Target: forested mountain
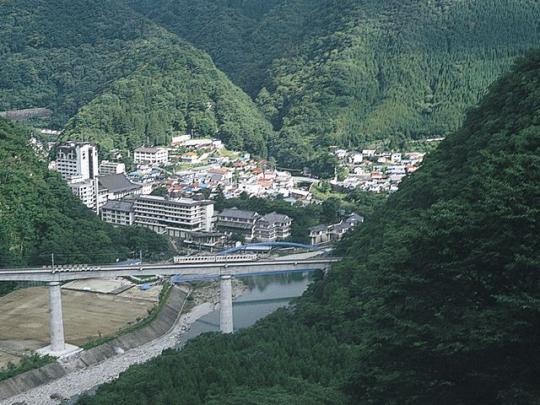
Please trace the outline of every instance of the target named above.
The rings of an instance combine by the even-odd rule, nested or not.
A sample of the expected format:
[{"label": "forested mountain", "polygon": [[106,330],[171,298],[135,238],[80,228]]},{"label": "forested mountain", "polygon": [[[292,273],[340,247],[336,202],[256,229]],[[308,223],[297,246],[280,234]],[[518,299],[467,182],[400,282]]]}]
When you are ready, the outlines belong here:
[{"label": "forested mountain", "polygon": [[280,135],[271,152],[285,166],[300,167],[307,161],[316,161],[327,145],[354,146],[381,139],[397,148],[409,139],[433,135],[445,135],[461,125],[464,111],[475,104],[490,83],[510,66],[514,58],[540,42],[540,4],[533,0],[441,1],[393,0],[274,0],[270,1],[144,0],[126,0],[138,11],[210,53],[217,65],[258,101],[259,105]]},{"label": "forested mountain", "polygon": [[250,98],[228,80],[225,75],[217,70],[209,57],[122,4],[111,0],[83,1],[54,0],[45,2],[34,0],[10,1],[0,2],[0,110],[40,107],[47,107],[53,111],[52,124],[58,127],[67,123],[68,135],[98,142],[106,149],[113,147],[123,148],[164,142],[176,131],[183,133],[190,131],[202,135],[217,135],[226,141],[231,147],[265,155],[272,129]]},{"label": "forested mountain", "polygon": [[437,404],[540,404],[540,388],[538,384],[540,312],[540,114],[540,53],[535,53],[515,67],[512,73],[498,81],[476,109],[468,113],[464,126],[449,137],[426,160],[422,168],[403,183],[399,190],[361,227],[343,242],[338,252],[347,258],[333,269],[326,279],[316,282],[292,309],[283,310],[234,335],[206,335],[191,342],[180,352],[170,351],[146,365],[132,367],[118,380],[99,389],[96,396],[81,399],[81,404],[202,404],[316,404]]},{"label": "forested mountain", "polygon": [[[219,135],[230,147],[276,158],[282,166],[299,168],[319,162],[328,145],[361,146],[379,140],[396,149],[405,146],[408,139],[434,135],[444,135],[459,127],[465,110],[476,102],[487,86],[521,54],[540,42],[540,4],[533,0],[440,1],[424,2],[413,0],[317,0],[232,0],[129,0],[65,1],[10,0],[0,3],[0,110],[40,107],[50,108],[54,114],[48,123],[58,128],[67,124],[67,136],[99,141],[104,150],[165,142],[175,132],[191,131],[201,135]],[[185,43],[184,39],[209,53],[219,68],[254,99],[259,108],[217,68],[205,53]]]},{"label": "forested mountain", "polygon": [[0,267],[33,264],[51,264],[51,253],[55,254],[55,263],[110,263],[119,258],[126,258],[131,251],[144,250],[145,254],[169,251],[167,241],[162,237],[146,229],[136,228],[117,229],[101,221],[74,196],[65,183],[57,173],[49,172],[46,160],[37,156],[31,143],[31,129],[20,127],[0,118]]}]

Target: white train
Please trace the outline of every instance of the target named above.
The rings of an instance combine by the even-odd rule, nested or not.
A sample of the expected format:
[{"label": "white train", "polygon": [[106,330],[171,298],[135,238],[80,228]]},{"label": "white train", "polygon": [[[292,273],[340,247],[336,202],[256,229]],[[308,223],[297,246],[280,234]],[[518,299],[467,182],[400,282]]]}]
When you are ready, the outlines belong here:
[{"label": "white train", "polygon": [[175,256],[172,261],[176,264],[189,263],[216,263],[231,262],[254,261],[258,259],[258,255],[254,254],[244,254],[240,255],[235,255],[213,256]]}]

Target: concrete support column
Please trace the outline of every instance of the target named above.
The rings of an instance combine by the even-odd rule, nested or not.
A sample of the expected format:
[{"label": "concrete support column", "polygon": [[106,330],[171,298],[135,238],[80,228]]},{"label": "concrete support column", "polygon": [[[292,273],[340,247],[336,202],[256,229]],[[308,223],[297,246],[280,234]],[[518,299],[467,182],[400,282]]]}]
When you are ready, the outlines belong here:
[{"label": "concrete support column", "polygon": [[51,282],[48,284],[49,288],[49,331],[51,344],[49,349],[53,352],[62,352],[66,350],[64,336],[63,318],[62,311],[61,291],[60,282]]},{"label": "concrete support column", "polygon": [[232,276],[228,275],[221,275],[220,278],[220,331],[223,333],[233,333],[233,316],[232,293]]}]

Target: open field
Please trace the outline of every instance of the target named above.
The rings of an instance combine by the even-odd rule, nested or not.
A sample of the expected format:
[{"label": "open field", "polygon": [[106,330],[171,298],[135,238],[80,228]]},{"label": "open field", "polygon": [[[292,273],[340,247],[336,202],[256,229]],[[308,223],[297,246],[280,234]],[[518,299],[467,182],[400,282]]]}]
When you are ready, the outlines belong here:
[{"label": "open field", "polygon": [[[76,345],[80,345],[97,338],[112,335],[121,329],[134,322],[147,316],[148,312],[157,303],[144,299],[134,299],[123,296],[109,295],[63,289],[62,294],[63,312],[66,342]],[[18,354],[28,354],[28,350],[33,350],[45,346],[49,343],[48,321],[48,294],[46,286],[19,290],[0,298],[0,357],[0,369],[4,367],[7,363],[14,360],[13,355]],[[145,294],[141,292],[134,296]]]}]

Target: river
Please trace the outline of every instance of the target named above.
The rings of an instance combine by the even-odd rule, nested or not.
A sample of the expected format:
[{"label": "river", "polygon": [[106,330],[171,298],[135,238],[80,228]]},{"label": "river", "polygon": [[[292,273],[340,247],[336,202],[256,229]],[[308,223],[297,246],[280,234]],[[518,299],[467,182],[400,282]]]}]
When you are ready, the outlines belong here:
[{"label": "river", "polygon": [[[290,273],[292,274],[249,277],[241,279],[248,287],[233,303],[233,309],[234,329],[236,330],[250,326],[273,312],[277,309],[288,305],[291,300],[302,295],[313,278],[314,273]],[[193,322],[189,330],[181,334],[176,347],[180,349],[189,340],[194,338],[203,333],[219,331],[219,310],[215,310]],[[75,404],[81,395],[72,395],[66,404],[71,405]],[[92,389],[87,389],[85,394],[93,394],[99,385],[95,385]]]},{"label": "river", "polygon": [[[240,329],[251,326],[260,319],[265,317],[273,312],[278,308],[287,306],[291,300],[302,295],[313,278],[313,273],[290,273],[292,274],[247,277],[241,279],[248,287],[244,293],[233,302],[233,314],[234,330]],[[219,310],[216,310],[194,322],[189,331],[182,336],[182,343],[199,335],[208,332],[219,331]]]}]

